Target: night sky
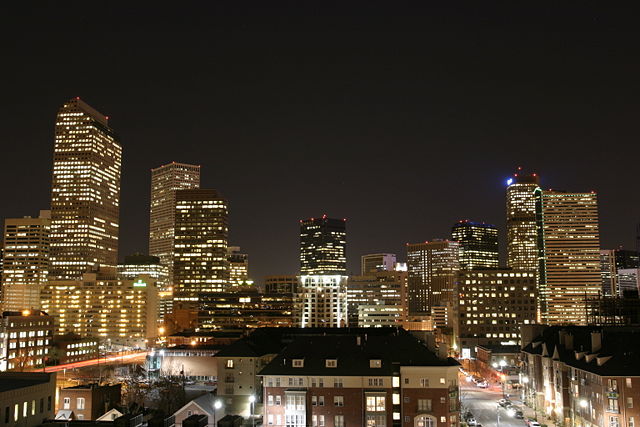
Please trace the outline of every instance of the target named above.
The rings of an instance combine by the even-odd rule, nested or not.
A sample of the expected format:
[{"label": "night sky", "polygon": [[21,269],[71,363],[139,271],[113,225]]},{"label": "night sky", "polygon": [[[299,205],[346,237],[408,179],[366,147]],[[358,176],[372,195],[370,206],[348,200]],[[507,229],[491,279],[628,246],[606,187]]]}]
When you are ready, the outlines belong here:
[{"label": "night sky", "polygon": [[460,218],[496,223],[504,236],[504,195],[506,178],[520,165],[541,175],[544,188],[598,191],[602,247],[635,247],[635,227],[640,220],[639,161],[640,40],[635,11],[614,9],[604,2],[567,2],[566,9],[539,2],[512,4],[429,2],[423,10],[398,2],[374,3],[349,2],[349,8],[323,2],[262,2],[225,5],[221,2],[174,2],[175,9],[121,8],[103,2],[96,8],[52,2],[40,9],[3,12],[2,98],[0,120],[2,150],[0,218],[31,215],[48,208],[55,113],[65,100],[77,96],[110,117],[110,124],[121,137],[123,156],[120,256],[147,249],[150,168],[172,161],[202,164],[202,186],[219,189],[230,201],[230,242],[250,254],[250,275],[260,282],[265,274],[297,273],[299,219],[323,214],[347,220],[349,271],[357,272],[361,254],[382,251],[396,252],[404,260],[406,243],[450,236],[450,226]]}]

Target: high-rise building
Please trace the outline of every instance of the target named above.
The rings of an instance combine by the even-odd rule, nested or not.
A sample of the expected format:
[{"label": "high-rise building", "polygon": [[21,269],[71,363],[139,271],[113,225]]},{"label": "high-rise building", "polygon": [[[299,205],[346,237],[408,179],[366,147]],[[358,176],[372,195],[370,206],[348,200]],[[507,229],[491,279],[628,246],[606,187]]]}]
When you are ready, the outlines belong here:
[{"label": "high-rise building", "polygon": [[397,262],[396,254],[384,253],[377,254],[369,254],[361,256],[361,275],[366,275],[369,273],[381,271],[391,271],[395,270]]},{"label": "high-rise building", "polygon": [[4,229],[4,247],[3,272],[2,276],[3,300],[2,309],[6,311],[21,311],[27,309],[36,310],[40,308],[40,293],[47,281],[49,266],[50,227],[50,211],[41,211],[38,218],[27,217],[6,219]]},{"label": "high-rise building", "polygon": [[227,258],[229,274],[229,284],[233,286],[241,286],[252,285],[253,283],[248,276],[248,254],[241,252],[239,246],[231,246],[227,248]]},{"label": "high-rise building", "polygon": [[457,319],[454,324],[455,334],[458,340],[458,346],[465,353],[465,349],[475,356],[475,347],[479,345],[483,346],[516,345],[521,342],[520,325],[536,323],[537,311],[536,284],[535,273],[508,269],[482,269],[480,270],[461,270],[459,276],[458,293],[459,297],[456,302]]},{"label": "high-rise building", "polygon": [[507,266],[514,269],[536,272],[538,268],[538,230],[536,220],[536,205],[535,190],[539,188],[539,177],[535,174],[525,175],[517,173],[507,180],[506,201],[507,247]]},{"label": "high-rise building", "polygon": [[601,270],[602,292],[604,296],[612,296],[617,294],[618,286],[617,270],[615,260],[615,250],[605,249],[607,250],[600,250],[600,262]]},{"label": "high-rise building", "polygon": [[265,289],[265,293],[288,294],[296,293],[298,289],[299,281],[299,276],[295,275],[272,275],[270,276],[265,276],[264,281]]},{"label": "high-rise building", "polygon": [[42,297],[42,306],[44,311],[57,318],[56,335],[72,333],[85,337],[90,336],[99,338],[104,345],[114,344],[145,348],[151,339],[159,336],[158,317],[158,290],[155,280],[147,276],[138,276],[134,281],[101,276],[94,273],[86,273],[80,280],[50,280],[43,290]]},{"label": "high-rise building", "polygon": [[215,190],[209,189],[176,190],[175,236],[174,253],[174,301],[186,301],[197,302],[199,293],[223,291],[229,284],[228,264],[227,260],[228,232],[227,218],[228,214],[227,201]]},{"label": "high-rise building", "polygon": [[600,257],[597,199],[595,192],[577,193],[536,189],[536,205],[539,242],[539,265],[538,290],[542,320],[545,324],[584,324],[586,320],[586,299],[599,295],[602,283]]},{"label": "high-rise building", "polygon": [[90,269],[105,267],[116,268],[118,254],[119,208],[122,148],[115,133],[108,125],[108,118],[95,110],[77,97],[63,104],[57,115],[53,161],[51,204],[50,277],[58,279],[77,279]]},{"label": "high-rise building", "polygon": [[452,240],[457,241],[460,245],[460,254],[459,256],[461,269],[489,268],[497,268],[499,263],[498,242],[498,229],[493,225],[482,223],[473,222],[466,220],[461,220],[452,227]]},{"label": "high-rise building", "polygon": [[324,215],[320,218],[312,218],[300,221],[300,250],[301,274],[306,275],[344,275],[346,272],[346,220],[342,219],[332,219]]},{"label": "high-rise building", "polygon": [[407,311],[406,300],[406,286],[407,272],[397,271],[386,271],[373,271],[365,275],[349,277],[347,291],[349,327],[367,327],[400,326],[406,318]]},{"label": "high-rise building", "polygon": [[436,241],[412,244],[407,244],[408,288],[409,316],[415,316],[430,315],[433,306],[452,301],[454,292],[456,277],[459,270],[459,242],[437,240]]},{"label": "high-rise building", "polygon": [[140,254],[125,256],[124,264],[118,264],[118,275],[120,279],[130,280],[134,280],[141,276],[148,276],[154,281],[158,291],[158,319],[159,323],[163,323],[166,315],[172,312],[173,304],[173,290],[168,281],[169,277],[168,266],[160,264],[160,258],[156,256],[152,256]]},{"label": "high-rise building", "polygon": [[174,237],[175,222],[176,190],[195,189],[200,188],[200,166],[175,162],[171,162],[151,170],[150,230],[149,235],[149,255],[160,257],[160,263],[168,267],[169,275],[168,285],[173,283]]},{"label": "high-rise building", "polygon": [[347,311],[347,276],[335,275],[301,275],[298,290],[294,300],[294,315],[298,326],[303,328],[308,327],[344,327],[348,326]]}]

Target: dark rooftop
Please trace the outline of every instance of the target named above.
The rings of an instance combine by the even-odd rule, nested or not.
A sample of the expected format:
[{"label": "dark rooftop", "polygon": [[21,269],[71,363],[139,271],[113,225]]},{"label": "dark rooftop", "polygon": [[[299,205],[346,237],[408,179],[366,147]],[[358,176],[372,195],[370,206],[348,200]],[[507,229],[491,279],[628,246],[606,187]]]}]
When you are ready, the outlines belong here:
[{"label": "dark rooftop", "polygon": [[43,373],[39,372],[38,373],[30,372],[2,372],[0,375],[0,392],[5,392],[47,383],[52,380],[51,376],[56,374]]}]

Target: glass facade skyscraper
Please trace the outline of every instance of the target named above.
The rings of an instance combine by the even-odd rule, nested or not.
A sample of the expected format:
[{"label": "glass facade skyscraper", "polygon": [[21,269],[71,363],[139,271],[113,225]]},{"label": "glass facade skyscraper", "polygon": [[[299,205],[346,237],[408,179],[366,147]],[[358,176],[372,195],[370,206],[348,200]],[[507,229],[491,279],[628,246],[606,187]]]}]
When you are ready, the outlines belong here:
[{"label": "glass facade skyscraper", "polygon": [[489,268],[497,268],[499,264],[498,243],[498,229],[493,225],[463,220],[455,224],[452,228],[452,240],[459,242],[460,246],[460,269]]},{"label": "glass facade skyscraper", "polygon": [[81,277],[87,270],[103,267],[116,268],[118,252],[120,184],[122,148],[115,133],[108,125],[108,118],[94,109],[77,97],[64,104],[58,113],[55,128],[51,200],[50,277],[57,279],[73,279]]},{"label": "glass facade skyscraper", "polygon": [[344,275],[346,272],[346,220],[329,218],[325,215],[319,218],[312,218],[300,221],[300,270],[302,275]]},{"label": "glass facade skyscraper", "polygon": [[507,251],[507,266],[514,269],[535,272],[538,268],[538,231],[536,223],[536,213],[535,192],[539,187],[539,178],[536,174],[524,175],[518,173],[507,180],[506,201]]}]

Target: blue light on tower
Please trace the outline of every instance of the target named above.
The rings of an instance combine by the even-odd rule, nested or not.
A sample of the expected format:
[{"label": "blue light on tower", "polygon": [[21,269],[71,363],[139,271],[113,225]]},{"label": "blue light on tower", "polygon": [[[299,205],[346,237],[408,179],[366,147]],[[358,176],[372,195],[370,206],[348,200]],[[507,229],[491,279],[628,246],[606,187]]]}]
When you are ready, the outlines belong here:
[{"label": "blue light on tower", "polygon": [[512,184],[513,183],[513,179],[511,178],[510,177],[507,181],[507,184],[508,186]]}]

